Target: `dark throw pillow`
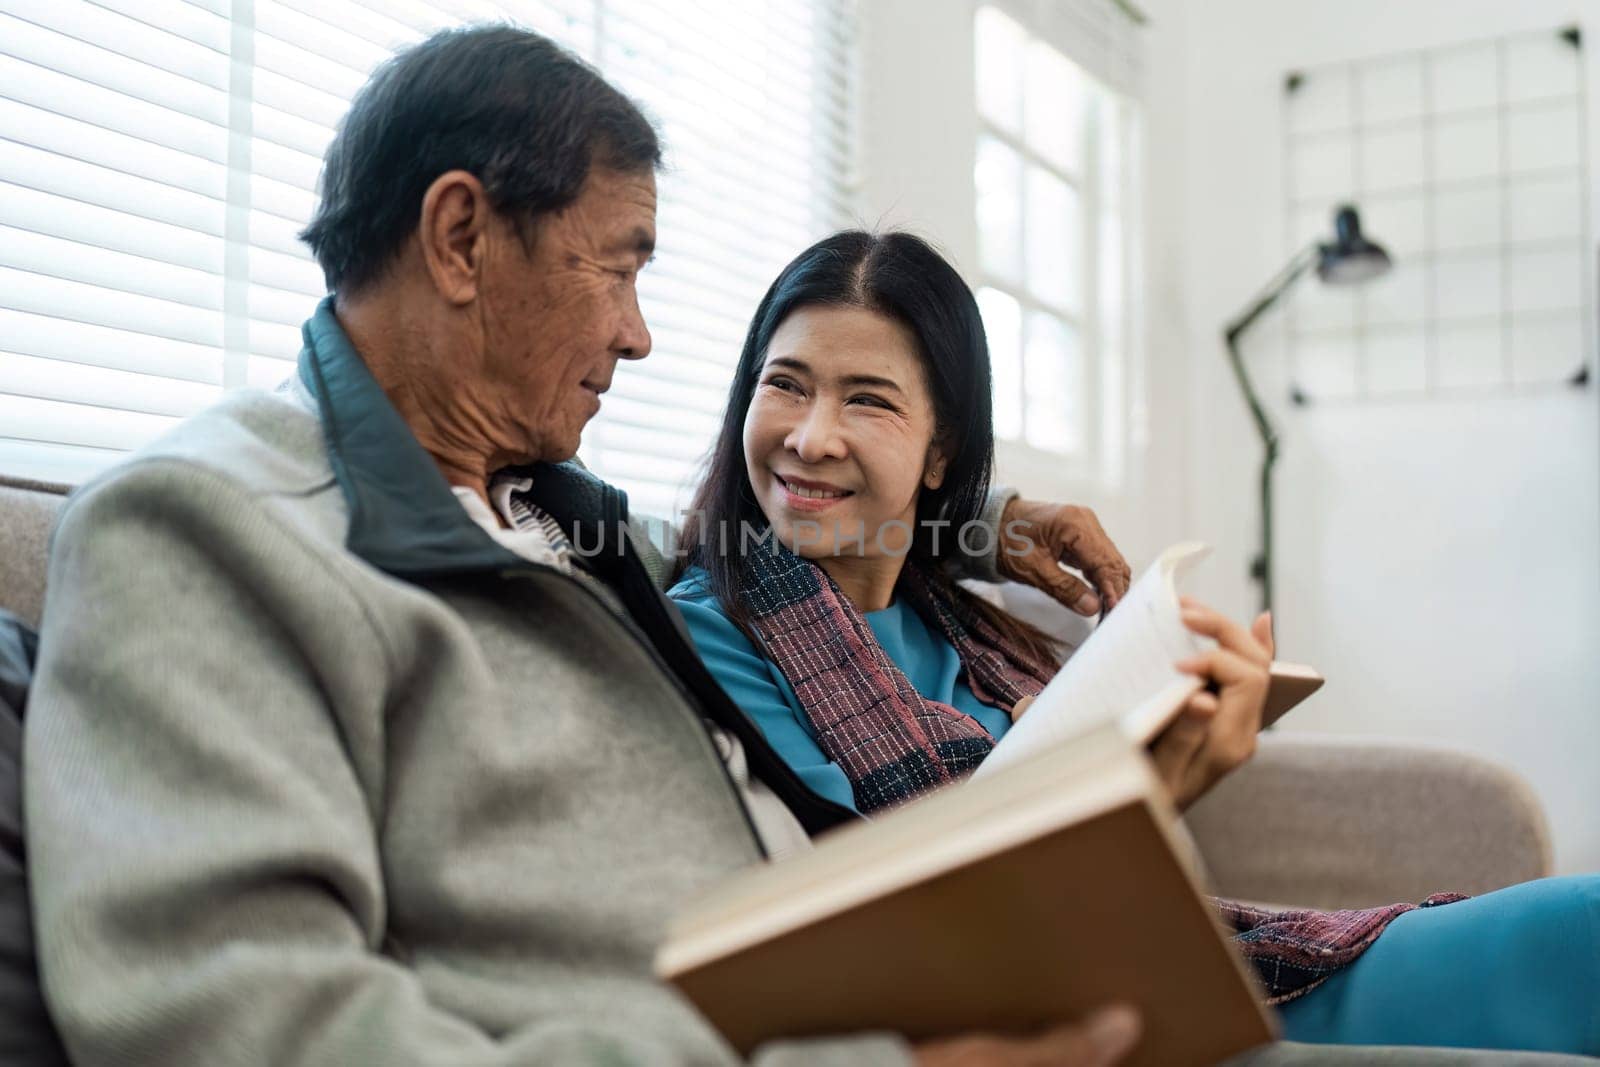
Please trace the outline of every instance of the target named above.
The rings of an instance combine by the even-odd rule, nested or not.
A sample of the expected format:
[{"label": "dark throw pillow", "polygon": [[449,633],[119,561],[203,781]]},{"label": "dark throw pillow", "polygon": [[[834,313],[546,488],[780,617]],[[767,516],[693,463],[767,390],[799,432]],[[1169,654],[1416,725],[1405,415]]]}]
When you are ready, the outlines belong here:
[{"label": "dark throw pillow", "polygon": [[23,840],[21,763],[22,747],[22,717],[37,646],[37,636],[15,616],[0,610],[0,1063],[47,1067],[68,1063],[43,1001],[34,954]]}]

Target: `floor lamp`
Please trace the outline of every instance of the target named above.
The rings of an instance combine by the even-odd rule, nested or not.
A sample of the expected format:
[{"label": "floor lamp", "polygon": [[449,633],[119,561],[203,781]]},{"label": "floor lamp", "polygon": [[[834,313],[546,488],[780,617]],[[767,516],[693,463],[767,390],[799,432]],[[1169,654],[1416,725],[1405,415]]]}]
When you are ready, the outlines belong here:
[{"label": "floor lamp", "polygon": [[1273,603],[1272,556],[1272,471],[1278,457],[1279,439],[1245,372],[1239,346],[1241,336],[1313,266],[1322,283],[1333,285],[1359,284],[1381,276],[1393,266],[1388,252],[1362,234],[1359,214],[1352,205],[1338,207],[1334,217],[1334,239],[1331,243],[1313,242],[1289,262],[1238,317],[1227,325],[1224,335],[1231,365],[1261,438],[1264,450],[1260,478],[1260,549],[1251,566],[1251,576],[1260,583],[1262,610],[1271,610]]}]

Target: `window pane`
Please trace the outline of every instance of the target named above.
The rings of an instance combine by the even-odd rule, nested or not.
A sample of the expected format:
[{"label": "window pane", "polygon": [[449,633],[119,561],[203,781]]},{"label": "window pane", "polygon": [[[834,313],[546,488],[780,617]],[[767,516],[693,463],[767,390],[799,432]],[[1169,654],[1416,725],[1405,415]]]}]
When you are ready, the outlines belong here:
[{"label": "window pane", "polygon": [[1127,332],[1123,355],[1126,367],[1127,421],[1126,434],[1129,445],[1143,450],[1149,443],[1148,409],[1146,391],[1145,336],[1142,324],[1144,316],[1144,284],[1143,231],[1140,199],[1131,193],[1139,184],[1143,170],[1141,146],[1142,123],[1140,111],[1130,105],[1124,115],[1124,186],[1130,193],[1124,214],[1123,239],[1127,260],[1125,301]]},{"label": "window pane", "polygon": [[995,138],[982,135],[978,141],[975,172],[978,229],[981,269],[985,272],[1018,284],[1023,278],[1021,248],[1021,219],[1018,199],[1021,182],[1022,161],[1019,154]]},{"label": "window pane", "polygon": [[1099,241],[1098,302],[1100,344],[1109,358],[1112,353],[1120,353],[1124,344],[1124,229],[1121,215],[1108,211],[1101,214]]},{"label": "window pane", "polygon": [[1021,133],[1022,94],[1019,73],[1026,35],[1016,22],[992,7],[983,7],[977,12],[975,26],[976,68],[975,72],[978,108],[981,116],[1001,127],[1016,133]]},{"label": "window pane", "polygon": [[1083,444],[1084,417],[1083,365],[1077,331],[1059,317],[1045,313],[1033,312],[1028,315],[1025,360],[1027,388],[1025,420],[1027,442],[1032,446],[1052,452],[1071,453],[1079,451]]},{"label": "window pane", "polygon": [[1125,227],[1123,218],[1115,209],[1101,212],[1098,245],[1098,343],[1095,358],[1100,388],[1100,430],[1102,479],[1109,485],[1120,485],[1124,472],[1127,426],[1125,418],[1128,351],[1127,310],[1125,304]]},{"label": "window pane", "polygon": [[1116,98],[1105,92],[1097,92],[1094,97],[1093,113],[1096,119],[1094,134],[1099,159],[1100,181],[1099,196],[1103,206],[1114,207],[1123,203],[1126,168],[1124,157],[1125,124],[1123,107]]},{"label": "window pane", "polygon": [[1038,41],[1032,41],[1028,45],[1026,63],[1026,91],[1024,99],[1025,138],[1029,146],[1050,161],[1073,173],[1082,172],[1083,120],[1085,109],[1085,89],[1082,73],[1058,51]]},{"label": "window pane", "polygon": [[1027,175],[1025,221],[1027,288],[1040,299],[1072,313],[1078,313],[1082,307],[1082,232],[1079,194],[1072,186],[1039,166],[1029,166]]},{"label": "window pane", "polygon": [[1021,372],[1021,309],[1017,300],[1001,291],[990,288],[981,288],[976,295],[989,343],[993,385],[993,414],[996,435],[1009,439],[1017,439],[1021,434],[1022,413],[1021,408],[1022,381]]}]

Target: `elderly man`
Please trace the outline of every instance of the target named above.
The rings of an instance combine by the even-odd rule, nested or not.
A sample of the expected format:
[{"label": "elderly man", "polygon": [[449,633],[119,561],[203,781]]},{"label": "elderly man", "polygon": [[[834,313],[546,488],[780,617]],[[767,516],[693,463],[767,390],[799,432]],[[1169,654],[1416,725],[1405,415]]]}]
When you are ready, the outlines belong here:
[{"label": "elderly man", "polygon": [[[589,69],[537,35],[496,27],[439,35],[391,62],[363,89],[328,154],[319,214],[306,233],[334,293],[306,323],[298,374],[285,391],[235,394],[80,492],[66,510],[55,540],[42,651],[26,742],[26,798],[39,951],[48,1001],[75,1063],[87,1065],[718,1063],[733,1055],[687,1004],[650,976],[649,958],[669,916],[691,895],[762,856],[764,844],[829,825],[842,815],[797,782],[701,666],[657,589],[661,559],[624,530],[624,498],[568,461],[618,365],[651,349],[633,286],[654,245],[656,136],[634,107]],[[1035,1038],[959,1038],[914,1049],[894,1035],[851,1035],[766,1048],[762,1062],[1110,1062],[1133,1041],[1134,1023],[1116,1011]],[[1054,565],[1066,544],[1109,598],[1124,589],[1128,572],[1086,511],[1010,504],[1045,535],[1009,568],[1090,611],[1098,605]],[[569,538],[579,524],[609,541],[580,559]]]},{"label": "elderly man", "polygon": [[[48,1002],[78,1064],[498,1064],[728,1061],[732,1054],[686,1004],[650,976],[649,960],[667,918],[693,894],[762,856],[762,843],[835,822],[841,814],[800,786],[701,666],[651,579],[659,559],[620,530],[623,496],[569,464],[618,364],[650,353],[634,283],[654,244],[658,140],[634,106],[590,70],[536,34],[497,28],[442,34],[398,57],[361,92],[327,156],[320,211],[306,233],[335,295],[307,321],[298,375],[287,391],[235,395],[84,489],[67,508],[54,545],[43,648],[26,741],[26,793],[39,949]],[[909,1050],[891,1035],[771,1048],[766,1058],[901,1063]],[[1127,573],[1086,513],[1047,510],[1059,538],[1088,538],[1081,560],[1118,592]],[[1128,1029],[1117,1019],[1047,1037],[1065,1047],[1125,1044]],[[580,559],[567,538],[577,523],[615,541]]]}]

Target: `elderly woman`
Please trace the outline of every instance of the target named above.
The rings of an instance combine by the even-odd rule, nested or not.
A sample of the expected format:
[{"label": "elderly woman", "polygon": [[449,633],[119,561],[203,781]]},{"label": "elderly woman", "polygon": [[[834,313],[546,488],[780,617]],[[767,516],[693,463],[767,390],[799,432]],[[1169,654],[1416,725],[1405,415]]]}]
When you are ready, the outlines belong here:
[{"label": "elderly woman", "polygon": [[[984,758],[1059,664],[1049,638],[954,585],[940,564],[984,497],[993,456],[989,363],[975,299],[954,270],[923,242],[908,235],[847,232],[826,239],[797,257],[770,287],[749,329],[723,425],[685,537],[691,565],[672,592],[711,671],[811,791],[865,815],[961,777]],[[1283,1013],[1288,1035],[1295,1040],[1599,1051],[1600,878],[1550,879],[1444,907],[1395,907],[1359,913],[1269,913],[1221,904]],[[1218,643],[1209,654],[1178,665],[1212,683],[1151,748],[1157,769],[1181,807],[1252,753],[1273,648],[1266,616],[1247,629],[1198,604],[1187,605],[1185,622]]]}]

